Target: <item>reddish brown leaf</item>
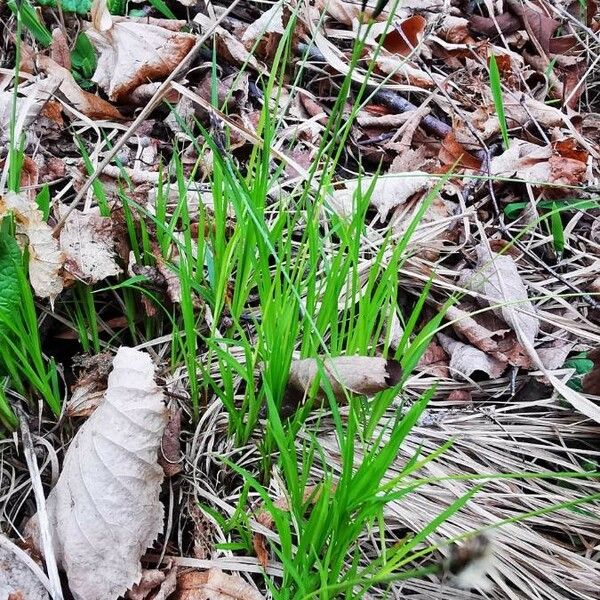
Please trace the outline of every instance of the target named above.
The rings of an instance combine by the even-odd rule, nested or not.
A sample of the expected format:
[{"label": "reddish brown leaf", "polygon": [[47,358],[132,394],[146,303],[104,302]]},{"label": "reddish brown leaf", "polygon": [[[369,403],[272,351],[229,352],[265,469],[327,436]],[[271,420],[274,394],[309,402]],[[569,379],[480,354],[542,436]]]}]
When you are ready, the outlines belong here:
[{"label": "reddish brown leaf", "polygon": [[426,19],[419,15],[414,15],[405,20],[387,34],[384,39],[382,44],[384,48],[390,52],[406,57],[412,53],[418,44],[427,24]]},{"label": "reddish brown leaf", "polygon": [[582,385],[584,393],[597,396],[600,396],[600,348],[597,348],[588,353],[588,359],[593,361],[594,365],[591,371],[585,375],[582,381]]},{"label": "reddish brown leaf", "polygon": [[481,169],[481,161],[466,150],[463,145],[458,142],[453,132],[449,132],[442,141],[439,154],[439,159],[443,165],[450,168],[456,166],[460,168],[479,170]]}]

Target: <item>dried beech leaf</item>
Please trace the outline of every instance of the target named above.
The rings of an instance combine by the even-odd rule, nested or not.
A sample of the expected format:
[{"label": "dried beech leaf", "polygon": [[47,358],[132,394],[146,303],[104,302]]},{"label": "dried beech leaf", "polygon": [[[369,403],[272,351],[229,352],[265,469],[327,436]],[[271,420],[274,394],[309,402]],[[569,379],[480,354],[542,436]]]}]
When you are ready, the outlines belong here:
[{"label": "dried beech leaf", "polygon": [[490,250],[488,244],[484,242],[476,246],[477,258],[477,271],[468,284],[471,289],[485,295],[487,304],[499,306],[493,310],[498,315],[516,332],[520,339],[522,334],[532,346],[539,330],[539,320],[535,314],[535,310],[528,297],[526,288],[519,274],[513,258],[506,254],[498,254]]},{"label": "dried beech leaf", "polygon": [[175,600],[265,600],[262,594],[239,576],[235,575],[229,575],[218,569],[211,569],[207,572],[191,571],[179,573],[177,591],[175,595]]},{"label": "dried beech leaf", "polygon": [[[115,241],[113,235],[111,218],[100,216],[99,208],[95,207],[85,213],[74,209],[69,215],[60,233],[60,247],[65,256],[65,270],[76,278],[90,284],[94,284],[102,280],[119,274],[121,269],[116,262],[114,249]],[[62,205],[59,208],[59,216],[66,212],[66,207]]]},{"label": "dried beech leaf", "polygon": [[[370,396],[397,384],[400,379],[401,371],[399,363],[394,360],[389,360],[379,357],[351,356],[342,356],[323,360],[323,371],[328,378],[335,397],[339,400],[345,400],[347,392]],[[292,389],[301,397],[310,391],[313,381],[319,376],[319,364],[317,359],[308,358],[292,361],[288,383],[288,389]]]},{"label": "dried beech leaf", "polygon": [[494,379],[500,377],[508,364],[491,356],[472,346],[453,339],[446,335],[439,333],[438,338],[446,353],[450,356],[449,369],[452,376],[459,379],[472,379],[474,374],[477,372],[485,373],[489,378]]},{"label": "dried beech leaf", "polygon": [[[92,7],[92,25],[85,31],[99,54],[96,70],[92,78],[106,93],[111,101],[122,101],[139,85],[166,78],[178,66],[195,44],[196,39],[194,35],[171,30],[153,23],[143,22],[123,17],[111,17],[105,0],[94,0]],[[182,21],[170,21],[180,28],[186,23]]]},{"label": "dried beech leaf", "polygon": [[427,173],[419,171],[409,173],[395,174],[391,176],[372,178],[366,177],[358,181],[346,182],[346,189],[336,191],[330,200],[331,207],[341,216],[350,216],[354,213],[355,203],[354,196],[360,185],[361,196],[365,196],[372,190],[370,197],[370,204],[376,208],[383,222],[387,218],[389,211],[404,203],[415,194],[429,189],[432,184],[431,178]]},{"label": "dried beech leaf", "polygon": [[64,262],[64,255],[59,249],[58,241],[52,236],[52,228],[43,221],[42,214],[35,201],[28,198],[23,194],[8,192],[0,198],[0,220],[10,212],[14,215],[16,226],[16,233],[22,247],[27,247],[29,255],[29,279],[36,295],[42,298],[49,298],[52,302],[63,289],[63,279],[59,274]]},{"label": "dried beech leaf", "polygon": [[551,177],[551,170],[549,161],[553,152],[551,146],[539,146],[535,144],[516,139],[512,139],[509,148],[499,156],[493,158],[490,165],[491,174],[495,176],[510,177],[515,176],[522,179],[533,182],[549,182]]},{"label": "dried beech leaf", "polygon": [[69,586],[75,600],[114,600],[142,578],[140,558],[161,531],[163,523],[163,508],[158,497],[164,473],[156,460],[166,422],[166,412],[162,392],[154,383],[154,367],[148,354],[131,348],[121,347],[114,359],[105,399],[78,431],[66,454],[62,472],[57,483],[48,496],[47,505],[57,560],[67,575]]}]

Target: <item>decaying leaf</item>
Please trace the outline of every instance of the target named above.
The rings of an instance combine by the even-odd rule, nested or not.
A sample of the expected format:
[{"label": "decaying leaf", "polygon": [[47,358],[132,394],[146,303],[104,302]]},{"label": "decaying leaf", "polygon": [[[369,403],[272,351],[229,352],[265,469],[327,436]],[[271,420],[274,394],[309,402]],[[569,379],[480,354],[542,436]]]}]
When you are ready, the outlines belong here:
[{"label": "decaying leaf", "polygon": [[106,0],[94,0],[92,7],[92,23],[86,32],[99,54],[96,70],[92,80],[101,87],[112,101],[123,101],[139,85],[166,78],[182,61],[197,41],[194,35],[172,30],[178,27],[180,29],[186,22],[170,20],[171,29],[154,23],[140,21],[124,17],[113,17],[108,10]]},{"label": "decaying leaf", "polygon": [[[322,369],[328,379],[335,397],[339,400],[344,400],[347,393],[351,392],[362,395],[371,396],[398,383],[401,376],[401,367],[397,361],[380,357],[350,356],[341,356],[333,358],[326,358],[322,360]],[[292,361],[288,383],[288,391],[298,399],[302,399],[310,390],[313,383],[319,374],[319,363],[317,359],[310,358]],[[323,394],[323,385],[319,395]]]},{"label": "decaying leaf", "polygon": [[[228,31],[222,27],[218,26],[214,29],[217,53],[226,60],[240,66],[246,64],[259,72],[261,69],[255,56],[249,52],[243,42],[238,39]],[[200,24],[203,28],[208,29],[213,27],[213,21],[209,16],[198,13],[194,19],[194,21]]]},{"label": "decaying leaf", "polygon": [[237,575],[229,575],[218,569],[211,569],[205,572],[195,571],[180,572],[178,579],[176,600],[264,600],[263,595],[256,589]]},{"label": "decaying leaf", "polygon": [[284,6],[282,2],[276,2],[270,9],[265,11],[256,21],[248,26],[242,37],[242,42],[248,51],[252,52],[256,45],[256,51],[262,57],[269,57],[273,55],[276,50],[279,41],[285,30],[284,19]]},{"label": "decaying leaf", "polygon": [[[162,529],[164,509],[158,498],[164,473],[156,461],[166,420],[166,412],[162,392],[154,383],[154,367],[148,354],[131,348],[121,347],[115,357],[104,400],[76,434],[66,454],[62,472],[57,483],[48,496],[47,505],[57,561],[67,575],[70,590],[76,600],[115,600],[134,584],[139,582],[142,574],[140,558]],[[31,527],[35,533],[35,520]]]},{"label": "decaying leaf", "polygon": [[461,379],[473,379],[475,374],[479,372],[483,373],[492,379],[500,377],[506,368],[507,364],[491,356],[472,346],[453,339],[445,334],[439,333],[438,338],[446,353],[450,356],[449,369],[451,375],[456,378]]},{"label": "decaying leaf", "polygon": [[396,174],[384,177],[374,178],[364,178],[359,181],[350,181],[346,183],[346,188],[335,192],[330,201],[332,208],[341,216],[351,216],[355,210],[355,195],[360,186],[361,197],[366,197],[370,192],[370,204],[376,208],[382,221],[386,221],[389,211],[404,203],[412,196],[417,193],[422,192],[430,188],[432,184],[432,179],[427,173],[420,171],[416,171],[408,173]]},{"label": "decaying leaf", "polygon": [[507,324],[516,332],[520,340],[522,336],[533,345],[539,329],[539,319],[535,314],[535,310],[528,297],[526,288],[519,274],[513,258],[507,254],[497,254],[490,249],[488,244],[484,242],[476,246],[477,260],[477,271],[467,284],[471,289],[484,295],[485,299],[479,297],[477,301],[494,306],[494,313],[502,317]]},{"label": "decaying leaf", "polygon": [[13,553],[2,544],[0,544],[0,598],[8,600],[48,600],[49,596],[45,588],[32,570]]},{"label": "decaying leaf", "polygon": [[[94,284],[105,279],[119,274],[122,270],[116,262],[114,249],[115,241],[113,235],[111,218],[101,216],[98,208],[94,207],[85,213],[74,209],[69,215],[60,233],[60,247],[65,257],[64,269],[73,277],[90,284]],[[61,204],[58,208],[59,217],[67,212],[67,207]]]},{"label": "decaying leaf", "polygon": [[168,566],[166,570],[152,569],[143,569],[141,581],[133,586],[125,595],[125,600],[165,600],[172,595],[176,588],[177,584],[177,566]]},{"label": "decaying leaf", "polygon": [[42,298],[49,298],[52,302],[62,290],[64,282],[60,272],[64,262],[64,256],[59,247],[58,241],[53,237],[51,227],[43,221],[42,214],[35,201],[22,194],[8,192],[0,197],[0,220],[10,213],[14,215],[17,236],[22,247],[27,248],[29,255],[29,278],[36,295]]},{"label": "decaying leaf", "polygon": [[182,409],[171,408],[169,411],[169,421],[164,431],[161,443],[161,450],[159,456],[159,463],[162,467],[164,472],[167,477],[173,477],[182,471],[181,460],[181,443],[179,438],[181,430]]},{"label": "decaying leaf", "polygon": [[584,393],[600,397],[600,349],[595,349],[588,353],[588,359],[592,360],[594,364],[593,369],[582,378],[582,385]]},{"label": "decaying leaf", "polygon": [[112,355],[106,351],[90,356],[75,357],[73,361],[74,366],[83,368],[71,390],[71,397],[67,400],[65,413],[69,417],[88,417],[94,412],[104,398],[105,391],[107,386],[107,378],[112,368]]}]

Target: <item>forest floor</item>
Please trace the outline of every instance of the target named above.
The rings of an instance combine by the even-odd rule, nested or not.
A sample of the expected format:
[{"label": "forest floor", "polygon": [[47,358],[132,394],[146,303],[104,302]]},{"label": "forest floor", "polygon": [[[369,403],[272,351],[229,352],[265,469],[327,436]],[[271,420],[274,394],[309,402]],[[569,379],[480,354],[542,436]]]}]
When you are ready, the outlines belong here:
[{"label": "forest floor", "polygon": [[600,11],[595,0],[348,0],[217,0],[9,0],[0,3],[0,483],[0,598],[100,600],[230,600],[350,598],[594,600],[600,587]]}]

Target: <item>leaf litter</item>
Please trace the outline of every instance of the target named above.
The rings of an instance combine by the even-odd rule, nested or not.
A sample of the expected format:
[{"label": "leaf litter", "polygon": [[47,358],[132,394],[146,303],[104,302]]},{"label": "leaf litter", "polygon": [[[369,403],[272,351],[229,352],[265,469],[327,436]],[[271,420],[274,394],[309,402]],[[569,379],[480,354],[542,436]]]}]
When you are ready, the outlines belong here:
[{"label": "leaf litter", "polygon": [[[359,250],[361,286],[340,291],[338,309],[367,302],[368,273],[376,258],[387,265],[407,230],[412,236],[398,269],[396,305],[369,325],[379,333],[367,346],[327,356],[295,346],[282,393],[293,415],[313,391],[322,401],[331,388],[342,419],[351,418],[350,397],[370,398],[402,382],[402,389],[372,434],[386,440],[385,419],[435,385],[434,396],[386,475],[391,481],[416,454],[455,440],[440,460],[425,464],[421,477],[467,474],[591,470],[600,417],[597,380],[599,247],[597,73],[599,17],[596,3],[508,1],[502,4],[454,1],[344,2],[211,3],[207,11],[188,2],[140,3],[126,15],[104,0],[95,0],[88,14],[36,7],[39,20],[53,29],[49,48],[27,33],[21,46],[20,77],[13,83],[14,55],[4,53],[0,86],[0,133],[8,143],[12,110],[25,161],[20,192],[7,191],[9,152],[1,154],[0,219],[11,216],[17,241],[28,256],[30,281],[48,320],[73,333],[81,320],[73,300],[82,287],[101,303],[83,347],[91,361],[77,379],[75,353],[54,326],[42,326],[46,354],[61,357],[68,399],[59,426],[45,415],[40,420],[40,442],[48,451],[45,482],[56,557],[76,598],[155,598],[251,600],[268,597],[280,565],[266,543],[278,535],[269,511],[248,522],[253,541],[247,546],[213,514],[239,514],[238,500],[249,493],[219,458],[224,455],[256,476],[261,458],[260,426],[241,451],[227,433],[226,390],[237,400],[269,374],[240,350],[230,323],[247,330],[260,349],[257,327],[263,309],[251,293],[241,312],[236,313],[233,275],[221,291],[226,308],[213,323],[214,298],[201,297],[181,275],[196,260],[215,282],[213,256],[197,253],[216,235],[222,204],[210,184],[217,150],[243,169],[266,127],[259,110],[268,103],[279,122],[270,146],[270,173],[285,171],[286,180],[268,191],[265,210],[273,227],[277,214],[294,213],[298,187],[313,168],[317,178],[326,175],[327,162],[317,149],[333,118],[344,75],[354,70],[342,111],[349,124],[336,174],[322,180],[326,209],[321,215],[323,232],[345,227],[363,210],[365,223]],[[448,582],[434,576],[392,584],[396,593],[433,598],[443,584],[446,598],[472,597],[456,587],[484,589],[490,598],[593,598],[600,581],[595,521],[588,512],[544,513],[544,499],[573,500],[578,494],[550,477],[521,481],[496,479],[430,536],[440,546]],[[423,529],[440,508],[469,490],[464,480],[423,488],[385,507],[386,541],[394,544]],[[341,461],[329,405],[320,402],[297,436],[298,452],[309,438],[320,441],[306,490],[320,484],[324,470]],[[194,346],[203,374],[176,358],[181,331],[148,327],[146,314],[156,320],[164,307],[192,314],[195,329],[218,340],[215,347]],[[491,556],[486,542],[467,570],[453,573],[461,550],[446,545],[448,539],[526,511],[540,511],[529,521],[500,528],[493,536],[494,567],[475,568]],[[403,371],[406,345],[453,293],[454,299],[411,373]],[[283,88],[275,98],[262,94],[288,30],[292,30]],[[23,489],[12,485],[3,497],[7,533],[28,516]],[[221,242],[237,243],[248,213],[229,202]],[[87,77],[76,67],[73,50],[78,35],[85,35],[93,48]],[[380,547],[366,530],[359,540],[360,564],[368,564]],[[189,401],[196,379],[203,387],[201,418],[193,424]],[[432,284],[413,332],[409,312],[428,280]],[[502,117],[488,69],[493,55],[500,75]],[[277,477],[269,489],[279,510],[290,510]],[[587,360],[593,365],[577,387],[571,361]],[[360,52],[352,59],[352,43],[364,35],[369,16],[375,15]],[[335,260],[341,237],[331,236],[324,264]],[[578,478],[578,492],[598,494],[594,479]],[[237,360],[233,377],[224,373],[227,355]],[[363,84],[364,93],[354,121],[348,119]],[[413,230],[411,222],[426,200],[431,203]],[[3,473],[14,450],[2,443]],[[1,269],[0,283],[14,277],[13,268]],[[49,184],[50,204],[45,207],[41,187]],[[96,183],[78,196],[93,172]],[[127,348],[133,339],[149,352]],[[168,248],[165,230],[179,243]],[[170,399],[170,425],[162,394]],[[132,294],[120,299],[119,284]],[[176,83],[162,90],[175,72]]]}]

